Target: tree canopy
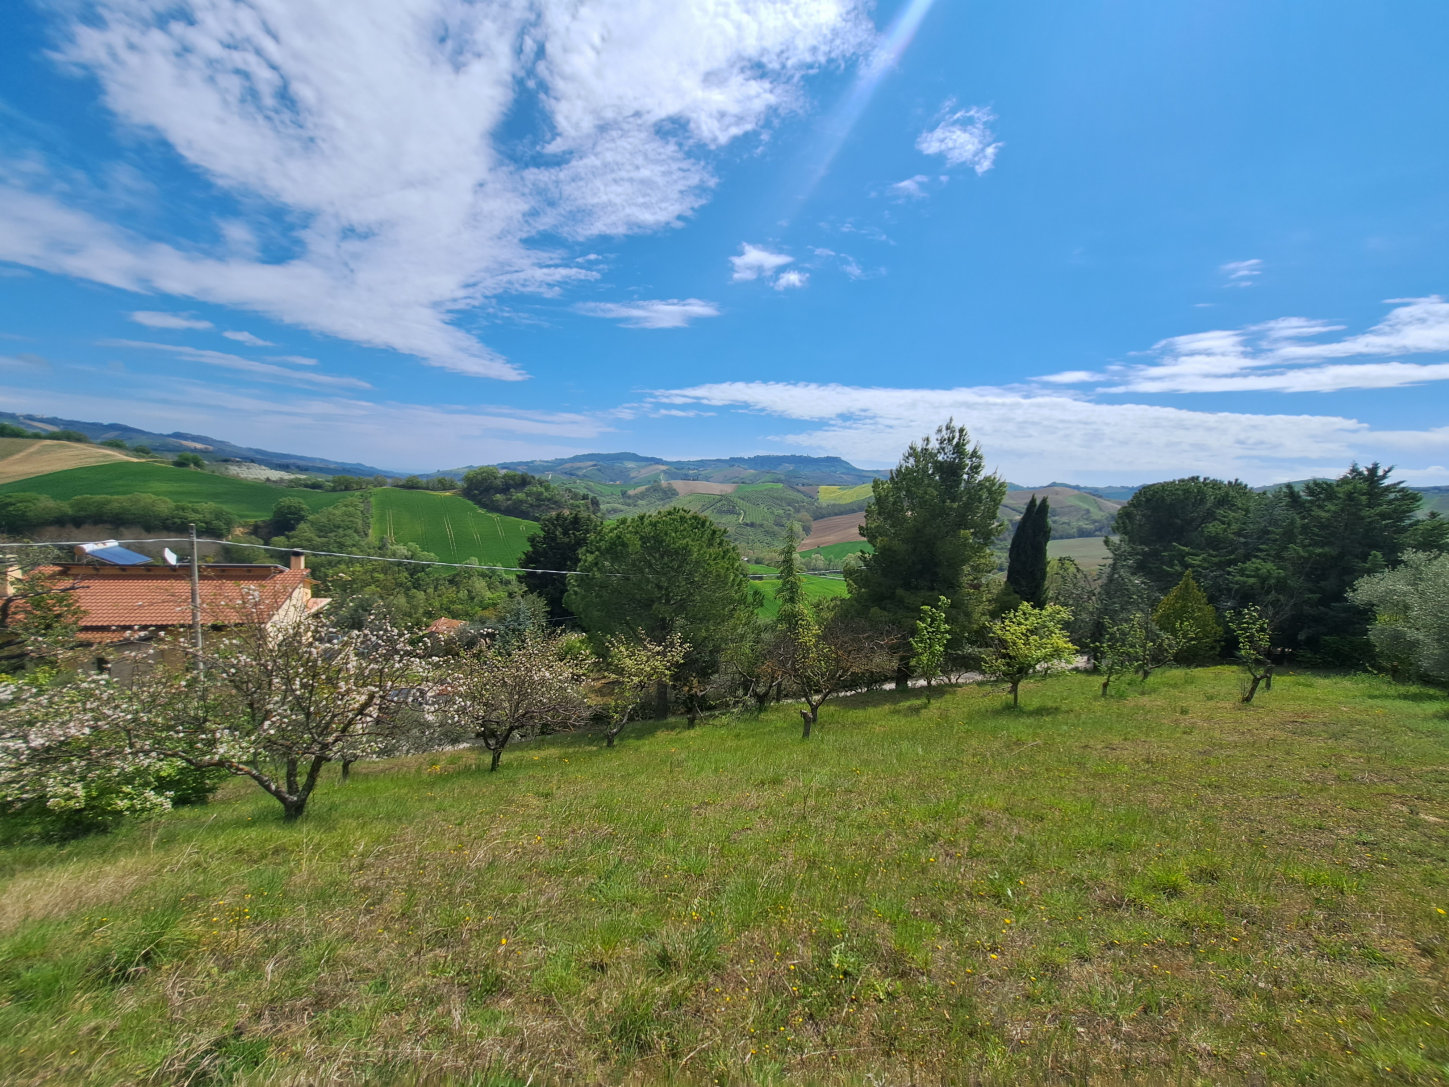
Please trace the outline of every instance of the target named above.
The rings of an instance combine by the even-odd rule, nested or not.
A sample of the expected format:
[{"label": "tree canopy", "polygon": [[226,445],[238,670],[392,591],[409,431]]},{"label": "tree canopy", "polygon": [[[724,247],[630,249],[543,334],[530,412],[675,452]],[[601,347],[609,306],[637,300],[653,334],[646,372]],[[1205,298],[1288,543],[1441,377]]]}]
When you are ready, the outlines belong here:
[{"label": "tree canopy", "polygon": [[713,674],[726,648],[751,621],[756,594],[750,587],[741,557],[722,528],[698,513],[673,508],[607,522],[595,533],[579,559],[580,575],[571,580],[563,602],[592,636],[645,636],[660,644],[675,636],[689,646],[677,677]]},{"label": "tree canopy", "polygon": [[934,605],[941,596],[951,601],[948,617],[955,649],[980,624],[983,581],[995,565],[990,546],[1001,530],[998,513],[1007,485],[986,471],[984,457],[964,428],[950,421],[920,441],[912,443],[895,469],[872,484],[873,502],[867,509],[862,534],[874,550],[861,556],[860,565],[846,571],[853,607],[861,614],[888,623],[904,634],[916,621],[922,605]]}]

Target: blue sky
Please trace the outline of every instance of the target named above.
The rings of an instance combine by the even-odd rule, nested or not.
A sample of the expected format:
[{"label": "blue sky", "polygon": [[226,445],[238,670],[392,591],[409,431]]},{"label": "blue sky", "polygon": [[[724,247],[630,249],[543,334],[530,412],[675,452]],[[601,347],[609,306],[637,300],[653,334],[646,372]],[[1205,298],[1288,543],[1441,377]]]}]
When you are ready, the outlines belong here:
[{"label": "blue sky", "polygon": [[951,415],[971,428],[993,465],[1014,481],[1139,482],[1198,472],[1261,482],[1341,471],[1351,460],[1393,462],[1407,480],[1449,484],[1449,258],[1443,105],[1449,98],[1449,9],[1434,0],[1388,5],[1278,0],[1039,2],[784,0],[248,0],[64,2],[9,8],[0,47],[0,405],[15,411],[132,423],[408,470],[609,449],[682,457],[785,451],[839,455],[873,468],[893,464],[905,444]]}]

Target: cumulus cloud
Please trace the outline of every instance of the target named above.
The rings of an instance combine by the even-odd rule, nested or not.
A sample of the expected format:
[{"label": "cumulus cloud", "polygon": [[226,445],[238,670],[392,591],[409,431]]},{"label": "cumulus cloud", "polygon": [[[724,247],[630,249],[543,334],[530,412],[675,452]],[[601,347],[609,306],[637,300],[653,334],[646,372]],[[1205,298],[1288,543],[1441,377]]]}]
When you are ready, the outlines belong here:
[{"label": "cumulus cloud", "polygon": [[214,327],[212,322],[187,315],[153,311],[134,311],[128,315],[133,322],[152,328],[178,330],[206,330]]},{"label": "cumulus cloud", "polygon": [[[1069,475],[1087,483],[1157,479],[1197,472],[1266,482],[1341,470],[1352,458],[1373,459],[1386,446],[1406,448],[1441,461],[1449,451],[1449,429],[1412,432],[1377,432],[1357,419],[1335,416],[1206,412],[1154,405],[1097,403],[1053,393],[1042,394],[999,388],[904,389],[805,383],[731,382],[671,390],[655,394],[658,403],[740,410],[808,424],[806,429],[778,435],[779,442],[815,453],[842,456],[858,464],[884,466],[895,463],[904,448],[950,416],[967,425],[997,467],[1014,480],[1039,481]],[[1038,439],[1043,432],[1054,436],[1047,446]],[[1020,426],[1024,417],[1033,420],[1030,428]]]},{"label": "cumulus cloud", "polygon": [[742,243],[740,253],[729,258],[733,269],[731,279],[735,282],[752,281],[763,277],[768,279],[780,268],[793,262],[794,258],[786,254],[775,252],[747,243]]},{"label": "cumulus cloud", "polygon": [[954,100],[948,100],[942,109],[939,121],[935,127],[920,134],[915,145],[918,150],[926,154],[941,154],[951,166],[968,166],[979,176],[991,169],[1002,144],[996,140],[990,125],[996,118],[993,112],[983,107],[956,109]]},{"label": "cumulus cloud", "polygon": [[247,331],[233,330],[226,330],[221,333],[224,337],[249,346],[275,346],[272,342],[262,339]]},{"label": "cumulus cloud", "polygon": [[719,316],[720,311],[714,303],[692,298],[681,300],[645,300],[627,303],[584,303],[575,307],[576,311],[584,315],[616,320],[626,327],[650,329],[668,329],[685,327],[694,319]]},{"label": "cumulus cloud", "polygon": [[1263,266],[1263,260],[1256,258],[1244,260],[1228,262],[1221,265],[1220,270],[1227,278],[1227,285],[1239,287],[1251,287],[1255,278],[1261,274]]},{"label": "cumulus cloud", "polygon": [[1169,338],[1156,343],[1148,353],[1149,361],[1115,366],[1100,374],[1083,377],[1077,371],[1038,379],[1059,384],[1094,379],[1104,382],[1100,391],[1119,393],[1330,392],[1351,389],[1382,389],[1449,379],[1449,362],[1412,363],[1399,361],[1331,362],[1326,360],[1449,352],[1449,302],[1436,296],[1387,300],[1394,308],[1368,331],[1344,337],[1323,339],[1345,329],[1342,324],[1299,317],[1287,317],[1231,330],[1214,330]]},{"label": "cumulus cloud", "polygon": [[772,284],[773,289],[780,291],[803,288],[809,283],[809,273],[798,270],[792,269],[783,272],[776,277]]},{"label": "cumulus cloud", "polygon": [[[386,0],[213,0],[181,10],[168,0],[98,0],[92,5],[59,8],[58,60],[95,80],[106,108],[125,125],[162,141],[195,171],[250,211],[218,215],[208,238],[154,236],[52,179],[33,174],[0,182],[0,259],[139,292],[171,294],[250,310],[275,320],[369,346],[389,348],[457,372],[503,379],[524,375],[454,322],[502,293],[550,294],[600,273],[569,247],[588,238],[652,231],[678,224],[709,197],[714,153],[806,104],[805,81],[814,70],[868,54],[875,37],[864,0],[820,0],[798,5],[749,0],[505,0],[487,4]],[[262,259],[258,238],[271,238],[282,259]]]}]

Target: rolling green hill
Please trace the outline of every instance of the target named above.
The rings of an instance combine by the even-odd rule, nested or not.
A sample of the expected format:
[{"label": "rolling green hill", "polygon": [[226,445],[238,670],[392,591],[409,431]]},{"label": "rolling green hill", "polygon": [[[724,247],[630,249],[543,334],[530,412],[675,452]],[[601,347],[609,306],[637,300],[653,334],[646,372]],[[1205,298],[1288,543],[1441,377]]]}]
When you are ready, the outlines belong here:
[{"label": "rolling green hill", "polygon": [[268,518],[277,501],[288,496],[301,499],[313,511],[327,507],[343,497],[343,493],[281,487],[200,471],[147,462],[118,462],[74,468],[20,480],[0,486],[0,493],[37,493],[64,501],[82,495],[111,495],[150,494],[181,502],[211,502],[221,505],[243,520],[252,521]]},{"label": "rolling green hill", "polygon": [[483,511],[469,501],[456,495],[392,488],[379,488],[370,492],[374,538],[417,544],[446,562],[466,562],[472,560],[491,565],[516,565],[537,525],[533,522]]}]

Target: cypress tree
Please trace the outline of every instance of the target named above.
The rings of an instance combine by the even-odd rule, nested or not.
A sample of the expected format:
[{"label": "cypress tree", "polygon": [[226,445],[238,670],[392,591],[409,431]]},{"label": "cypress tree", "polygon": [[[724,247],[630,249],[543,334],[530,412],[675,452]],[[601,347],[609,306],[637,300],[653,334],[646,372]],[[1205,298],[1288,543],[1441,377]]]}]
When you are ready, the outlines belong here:
[{"label": "cypress tree", "polygon": [[1045,497],[1039,500],[1033,495],[1017,525],[1009,548],[1006,584],[1021,601],[1038,608],[1044,604],[1047,574],[1047,545],[1050,539],[1049,504]]},{"label": "cypress tree", "polygon": [[798,620],[804,597],[801,567],[798,556],[798,534],[792,522],[786,540],[779,553],[779,579],[776,591],[776,598],[779,603],[779,614],[782,624],[793,624]]}]

